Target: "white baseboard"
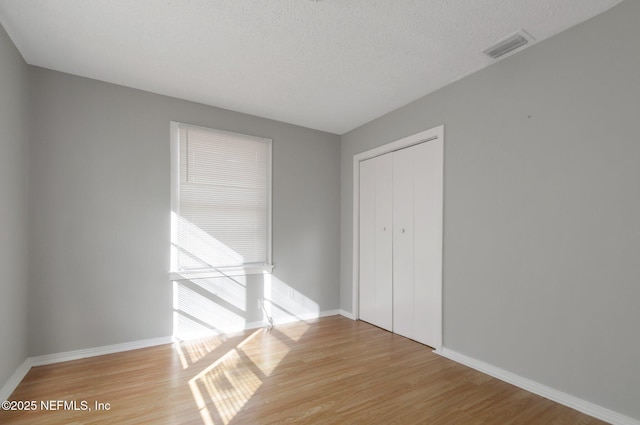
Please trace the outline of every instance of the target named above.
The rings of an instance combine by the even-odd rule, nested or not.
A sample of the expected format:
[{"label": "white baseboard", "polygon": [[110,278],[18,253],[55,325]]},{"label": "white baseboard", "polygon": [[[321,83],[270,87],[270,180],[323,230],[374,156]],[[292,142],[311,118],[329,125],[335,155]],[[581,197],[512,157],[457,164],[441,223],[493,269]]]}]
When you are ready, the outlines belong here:
[{"label": "white baseboard", "polygon": [[338,315],[340,314],[340,310],[328,310],[315,313],[309,313],[298,315],[292,315],[282,316],[275,318],[275,323],[276,325],[301,321],[311,320],[323,317]]},{"label": "white baseboard", "polygon": [[321,312],[320,313],[318,317],[326,317],[330,316],[341,315],[340,310],[336,309],[334,310],[329,310]]},{"label": "white baseboard", "polygon": [[[223,334],[233,334],[247,330],[265,327],[267,326],[267,321],[255,321],[253,322],[247,322],[234,328],[228,329],[224,332],[219,330],[207,330],[199,332],[179,335],[175,335],[173,339],[175,341],[190,341],[199,340],[205,338],[214,337]],[[301,314],[297,314],[287,313],[273,316],[275,326],[320,318],[329,316],[340,315],[340,310],[325,310],[327,311],[315,312],[309,312]]]},{"label": "white baseboard", "polygon": [[60,353],[31,357],[31,366],[39,366],[91,357],[96,356],[115,353],[166,344],[172,343],[172,337],[162,337],[105,346],[93,348],[76,350]]},{"label": "white baseboard", "polygon": [[341,309],[339,310],[339,314],[352,320],[356,320],[356,319],[355,315],[351,313]]},{"label": "white baseboard", "polygon": [[611,410],[560,391],[520,376],[484,362],[467,356],[446,348],[434,351],[438,354],[449,359],[465,365],[491,376],[563,405],[567,406],[581,412],[614,425],[640,425],[640,421],[626,416]]},{"label": "white baseboard", "polygon": [[0,388],[0,402],[6,401],[13,392],[24,378],[29,371],[31,367],[31,362],[28,357],[18,368],[11,376],[2,388]]}]

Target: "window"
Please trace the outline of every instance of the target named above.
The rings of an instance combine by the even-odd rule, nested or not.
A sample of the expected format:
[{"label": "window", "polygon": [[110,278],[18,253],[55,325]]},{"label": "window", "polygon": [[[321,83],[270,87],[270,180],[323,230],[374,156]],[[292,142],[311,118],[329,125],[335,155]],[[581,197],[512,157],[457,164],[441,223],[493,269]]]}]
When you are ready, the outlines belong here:
[{"label": "window", "polygon": [[172,271],[182,275],[192,273],[214,276],[236,271],[242,274],[271,271],[270,233],[271,225],[271,140],[263,138],[171,122],[172,220],[171,238],[172,248]]}]

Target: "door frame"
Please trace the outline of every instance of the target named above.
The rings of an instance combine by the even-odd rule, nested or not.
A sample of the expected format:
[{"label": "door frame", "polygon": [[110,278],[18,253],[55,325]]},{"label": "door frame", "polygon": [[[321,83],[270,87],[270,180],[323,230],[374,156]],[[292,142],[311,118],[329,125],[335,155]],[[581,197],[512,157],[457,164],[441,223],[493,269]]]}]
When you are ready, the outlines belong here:
[{"label": "door frame", "polygon": [[440,230],[438,240],[434,241],[439,248],[440,259],[436,273],[438,277],[437,293],[440,300],[436,303],[440,310],[438,315],[439,321],[435,327],[440,331],[434,348],[439,352],[442,348],[443,321],[442,314],[443,305],[442,300],[442,290],[443,222],[444,168],[444,124],[436,127],[403,138],[364,152],[354,155],[353,160],[353,255],[352,262],[353,266],[352,289],[352,310],[355,320],[359,319],[359,228],[360,207],[359,203],[360,193],[360,162],[369,159],[385,154],[425,142],[438,144],[440,157],[438,161],[440,168],[438,175],[440,182],[437,186],[440,190],[434,201],[438,204],[438,211],[440,211]]}]

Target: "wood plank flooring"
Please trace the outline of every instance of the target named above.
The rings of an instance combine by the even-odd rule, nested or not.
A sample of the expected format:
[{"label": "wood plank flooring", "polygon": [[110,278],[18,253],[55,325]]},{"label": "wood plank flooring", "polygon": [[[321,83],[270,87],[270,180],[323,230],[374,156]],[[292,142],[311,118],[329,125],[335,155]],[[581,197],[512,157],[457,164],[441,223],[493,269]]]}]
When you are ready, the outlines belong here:
[{"label": "wood plank flooring", "polygon": [[[36,401],[36,411],[0,411],[0,424],[234,424],[487,424],[498,425],[521,424],[595,425],[603,422],[478,372],[432,353],[430,348],[362,322],[354,322],[339,315],[316,320],[276,326],[270,333],[262,329],[186,343],[161,346],[32,368],[10,399],[16,401]],[[96,410],[96,401],[104,408],[109,404],[109,410]],[[60,410],[45,410],[52,405]]]}]

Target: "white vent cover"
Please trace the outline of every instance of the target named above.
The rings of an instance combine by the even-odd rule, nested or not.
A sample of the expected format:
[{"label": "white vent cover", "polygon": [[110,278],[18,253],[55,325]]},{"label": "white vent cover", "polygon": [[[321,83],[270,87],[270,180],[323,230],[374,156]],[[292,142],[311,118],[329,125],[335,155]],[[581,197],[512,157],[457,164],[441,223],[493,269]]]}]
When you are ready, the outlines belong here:
[{"label": "white vent cover", "polygon": [[485,54],[494,59],[496,59],[520,49],[534,41],[534,38],[528,34],[523,29],[503,39],[484,51]]}]

